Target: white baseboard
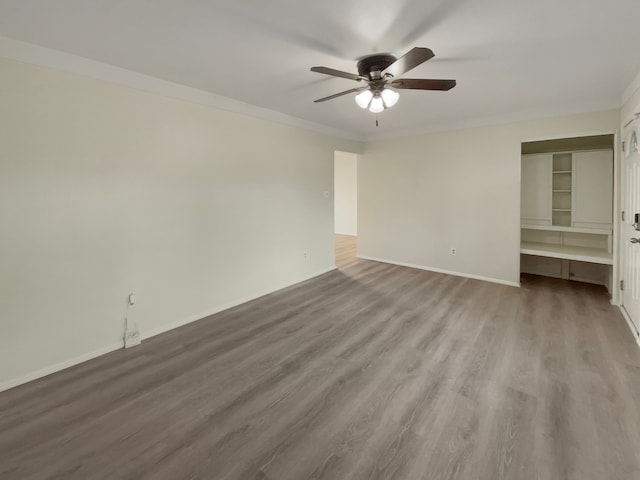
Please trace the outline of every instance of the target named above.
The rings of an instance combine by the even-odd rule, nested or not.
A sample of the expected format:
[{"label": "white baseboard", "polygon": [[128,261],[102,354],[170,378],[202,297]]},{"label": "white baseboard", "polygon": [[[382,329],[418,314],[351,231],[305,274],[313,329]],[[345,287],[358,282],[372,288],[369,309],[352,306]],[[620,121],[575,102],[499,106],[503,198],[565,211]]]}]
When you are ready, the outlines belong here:
[{"label": "white baseboard", "polygon": [[[146,332],[141,332],[141,337],[143,340],[168,331],[247,302],[282,289],[324,274],[337,269],[333,266],[291,283],[266,290],[255,295],[236,300],[227,304],[213,308],[210,310],[193,315],[180,320]],[[124,341],[122,341],[47,367],[27,374],[23,376],[0,383],[0,392],[7,390],[87,361],[119,349],[124,348]]]},{"label": "white baseboard", "polygon": [[124,342],[122,341],[81,355],[27,374],[23,376],[1,383],[0,384],[0,392],[7,390],[68,368],[95,358],[119,349],[124,348]]},{"label": "white baseboard", "polygon": [[395,261],[391,260],[358,255],[358,258],[379,262],[408,267],[439,273],[474,279],[516,287],[520,287],[520,282],[514,282],[488,277],[466,273],[447,270],[402,262]]},{"label": "white baseboard", "polygon": [[144,340],[163,333],[204,318],[221,312],[247,302],[254,300],[282,289],[308,280],[337,269],[333,266],[298,280],[292,283],[289,283],[265,290],[256,294],[238,299],[223,305],[215,307],[209,310],[201,312],[151,330],[146,332],[141,332],[141,339]]},{"label": "white baseboard", "polygon": [[632,333],[633,337],[640,348],[640,335],[638,331],[634,325],[631,319],[626,311],[622,305],[618,305],[621,312],[626,322]]}]

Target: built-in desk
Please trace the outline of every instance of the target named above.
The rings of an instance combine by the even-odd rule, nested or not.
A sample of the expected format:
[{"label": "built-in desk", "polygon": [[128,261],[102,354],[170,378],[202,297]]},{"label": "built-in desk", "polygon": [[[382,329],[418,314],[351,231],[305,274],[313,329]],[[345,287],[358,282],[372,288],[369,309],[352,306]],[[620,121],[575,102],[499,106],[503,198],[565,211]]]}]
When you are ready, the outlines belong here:
[{"label": "built-in desk", "polygon": [[521,272],[609,285],[611,276],[611,268],[613,264],[612,243],[612,230],[606,229],[581,228],[552,225],[533,225],[523,224],[521,232]]},{"label": "built-in desk", "polygon": [[609,265],[613,265],[613,258],[612,254],[604,250],[596,248],[565,245],[560,245],[535,242],[521,242],[521,247],[520,252],[524,254],[571,260]]}]

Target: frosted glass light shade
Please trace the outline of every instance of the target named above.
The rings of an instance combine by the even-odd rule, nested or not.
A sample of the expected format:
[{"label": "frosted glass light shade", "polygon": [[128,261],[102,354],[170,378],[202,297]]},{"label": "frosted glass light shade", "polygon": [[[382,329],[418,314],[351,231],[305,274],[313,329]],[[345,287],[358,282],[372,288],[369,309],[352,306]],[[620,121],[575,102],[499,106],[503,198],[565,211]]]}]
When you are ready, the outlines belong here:
[{"label": "frosted glass light shade", "polygon": [[378,96],[372,98],[371,103],[369,107],[369,111],[373,113],[377,113],[382,112],[385,108],[384,103],[382,98]]},{"label": "frosted glass light shade", "polygon": [[357,95],[356,94],[355,100],[357,104],[360,108],[366,109],[371,101],[372,97],[373,99],[373,94],[371,90],[367,89],[368,90],[364,90]]},{"label": "frosted glass light shade", "polygon": [[382,100],[383,100],[386,107],[388,108],[394,106],[397,102],[399,98],[399,93],[395,91],[388,88],[385,88],[381,93]]}]

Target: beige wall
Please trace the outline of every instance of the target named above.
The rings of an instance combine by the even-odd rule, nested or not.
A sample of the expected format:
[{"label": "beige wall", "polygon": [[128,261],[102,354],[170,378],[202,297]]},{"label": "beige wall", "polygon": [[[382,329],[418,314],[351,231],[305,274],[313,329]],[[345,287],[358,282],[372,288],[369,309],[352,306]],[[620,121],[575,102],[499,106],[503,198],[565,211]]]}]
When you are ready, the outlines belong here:
[{"label": "beige wall", "polygon": [[[122,345],[124,315],[136,320],[144,337],[325,271],[334,265],[333,232],[333,166],[335,150],[358,151],[360,144],[78,76],[7,60],[0,60],[0,277],[0,389]],[[127,313],[126,299],[129,292],[137,292],[138,304]]]},{"label": "beige wall", "polygon": [[[431,269],[457,273],[513,284],[519,283],[520,149],[523,140],[615,132],[619,124],[619,110],[433,134],[368,143],[359,162],[359,256],[379,259]],[[457,256],[450,255],[451,248],[456,248]]]}]

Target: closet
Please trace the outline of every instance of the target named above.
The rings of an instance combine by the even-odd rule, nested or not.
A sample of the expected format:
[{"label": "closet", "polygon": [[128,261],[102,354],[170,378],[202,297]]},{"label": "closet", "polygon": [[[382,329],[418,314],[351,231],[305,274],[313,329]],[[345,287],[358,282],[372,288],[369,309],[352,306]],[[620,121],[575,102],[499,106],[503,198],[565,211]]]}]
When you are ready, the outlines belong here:
[{"label": "closet", "polygon": [[521,161],[521,272],[555,277],[604,285],[610,290],[613,260],[613,135],[598,136],[523,143]]}]

